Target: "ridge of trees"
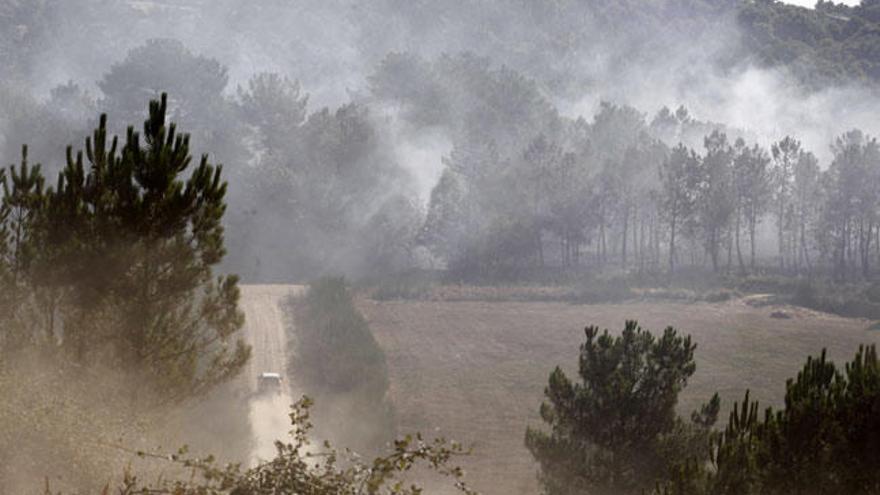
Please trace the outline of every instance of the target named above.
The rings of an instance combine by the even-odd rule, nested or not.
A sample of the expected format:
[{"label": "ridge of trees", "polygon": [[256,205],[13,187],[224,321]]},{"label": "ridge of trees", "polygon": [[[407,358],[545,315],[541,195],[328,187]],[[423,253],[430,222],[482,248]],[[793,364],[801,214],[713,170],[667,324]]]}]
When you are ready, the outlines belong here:
[{"label": "ridge of trees", "polygon": [[[513,153],[504,154],[495,143],[463,124],[439,181],[432,192],[420,241],[445,262],[453,277],[476,279],[520,278],[533,271],[586,267],[597,271],[620,270],[645,274],[674,273],[679,266],[710,266],[715,273],[745,275],[758,271],[758,232],[761,224],[771,222],[776,231],[778,272],[794,275],[828,275],[838,282],[871,279],[880,256],[877,250],[880,157],[875,139],[855,129],[834,140],[832,162],[823,172],[816,157],[790,135],[765,148],[745,141],[748,136],[735,130],[693,120],[683,107],[675,112],[663,108],[649,123],[642,114],[629,107],[604,103],[592,121],[559,122],[554,133],[544,134],[536,124],[536,136]],[[702,131],[700,152],[690,145]],[[665,143],[671,139],[678,143],[672,150]]]}]

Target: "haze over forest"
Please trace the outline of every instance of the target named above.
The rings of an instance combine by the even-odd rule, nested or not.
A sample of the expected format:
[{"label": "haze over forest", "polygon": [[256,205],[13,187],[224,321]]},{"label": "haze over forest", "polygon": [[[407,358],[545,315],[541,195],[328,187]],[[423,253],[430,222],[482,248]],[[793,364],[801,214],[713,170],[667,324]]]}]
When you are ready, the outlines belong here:
[{"label": "haze over forest", "polygon": [[[476,127],[495,143],[500,159],[516,159],[538,134],[578,154],[577,129],[594,122],[603,102],[631,108],[643,116],[647,130],[663,108],[685,108],[698,131],[662,136],[656,127],[649,132],[671,148],[680,140],[699,148],[705,131],[718,128],[764,146],[792,134],[827,167],[832,139],[855,127],[871,135],[876,109],[877,56],[871,4],[854,8],[826,4],[815,11],[766,2],[711,1],[630,3],[432,2],[262,2],[256,5],[227,1],[207,7],[206,2],[41,2],[9,2],[3,7],[5,94],[3,155],[12,161],[21,143],[31,142],[31,159],[56,170],[64,148],[85,132],[99,111],[108,111],[115,131],[142,116],[143,102],[165,90],[172,96],[172,116],[183,127],[209,138],[194,141],[230,173],[247,179],[231,181],[229,268],[251,280],[314,275],[328,262],[358,276],[368,264],[362,243],[377,242],[361,231],[386,208],[395,210],[394,222],[419,222],[448,157]],[[320,127],[345,118],[358,120],[368,134],[351,173],[371,176],[358,190],[333,192],[359,205],[350,211],[286,214],[286,205],[299,200],[296,192],[255,193],[267,179],[276,187],[291,187],[271,178],[333,158],[316,151],[284,156],[279,149],[291,142],[272,143],[270,133],[284,134],[280,126]],[[298,246],[297,251],[323,251],[328,238],[335,247],[323,258],[288,264],[279,246],[307,242],[302,237],[317,238],[312,245]],[[274,109],[276,121],[259,122],[251,115],[262,104]],[[341,232],[328,232],[330,226],[315,215],[339,215]],[[407,203],[412,211],[404,211],[392,201]],[[45,139],[27,139],[37,129]],[[416,225],[395,225],[400,229],[419,230]],[[302,143],[312,150],[320,143]]]},{"label": "haze over forest", "polygon": [[[293,491],[320,485],[324,493],[360,493],[374,484],[400,494],[377,473],[403,473],[415,459],[442,467],[461,454],[458,444],[389,441],[398,433],[447,431],[486,447],[466,466],[486,493],[625,494],[792,493],[804,487],[822,487],[817,493],[880,493],[880,478],[862,475],[880,456],[880,432],[861,445],[857,434],[879,431],[880,369],[874,348],[880,303],[880,1],[693,0],[0,0],[0,162],[7,166],[0,180],[0,382],[0,485],[22,490],[48,475],[76,494],[116,486],[122,466],[110,453],[78,454],[81,445],[112,443],[129,453],[182,441],[246,467],[223,472],[244,494],[267,489],[266,479]],[[299,477],[280,481],[273,436],[306,424],[310,406],[317,434],[370,454],[392,447],[388,458],[308,469],[298,435],[277,453]],[[318,400],[292,412],[286,407],[304,393]],[[140,453],[137,468],[154,475],[153,459]],[[208,484],[223,477],[199,463]],[[824,422],[806,424],[820,403]],[[759,416],[757,401],[778,409]],[[471,407],[484,415],[462,419]]]}]

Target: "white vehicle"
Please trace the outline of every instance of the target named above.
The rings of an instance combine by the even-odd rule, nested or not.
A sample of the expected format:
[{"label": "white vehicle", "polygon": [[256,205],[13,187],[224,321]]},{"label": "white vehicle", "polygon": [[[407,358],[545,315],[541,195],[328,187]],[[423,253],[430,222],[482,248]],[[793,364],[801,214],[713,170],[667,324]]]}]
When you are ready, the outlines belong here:
[{"label": "white vehicle", "polygon": [[257,385],[257,394],[266,394],[271,393],[280,394],[282,390],[282,379],[280,373],[270,372],[263,372],[258,376]]}]

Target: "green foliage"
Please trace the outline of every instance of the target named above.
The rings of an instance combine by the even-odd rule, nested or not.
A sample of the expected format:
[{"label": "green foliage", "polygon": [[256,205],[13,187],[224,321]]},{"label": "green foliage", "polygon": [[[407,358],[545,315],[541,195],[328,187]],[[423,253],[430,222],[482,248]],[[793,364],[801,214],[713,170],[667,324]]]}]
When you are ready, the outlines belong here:
[{"label": "green foliage", "polygon": [[383,353],[370,332],[367,322],[354,305],[352,297],[343,278],[328,277],[316,280],[310,284],[304,303],[304,316],[297,332],[297,357],[293,358],[297,375],[305,383],[325,387],[336,392],[349,392],[367,383],[374,392],[383,392],[387,387],[387,371]]},{"label": "green foliage", "polygon": [[837,284],[824,280],[803,280],[789,284],[794,286],[794,290],[779,291],[785,295],[788,303],[820,311],[847,317],[880,319],[880,302],[875,299],[874,292],[877,287],[873,284],[857,283]]},{"label": "green foliage", "polygon": [[856,7],[847,7],[842,3],[836,4],[820,0],[814,10],[789,5],[784,2],[742,2],[738,8],[737,19],[743,31],[746,49],[767,66],[784,66],[797,76],[805,86],[814,88],[855,81],[874,83],[880,82],[880,52],[876,48],[880,42],[878,6],[867,1]]},{"label": "green foliage", "polygon": [[[44,188],[39,168],[28,165],[26,148],[19,168],[11,168],[3,186],[4,196],[0,216],[0,268],[11,310],[5,313],[4,351],[15,350],[15,340],[61,349],[82,364],[101,361],[138,375],[174,399],[201,393],[237,374],[249,357],[249,348],[235,335],[242,325],[236,276],[214,278],[213,270],[225,253],[222,220],[225,210],[226,183],[221,180],[221,168],[209,164],[206,156],[192,169],[188,135],[179,135],[174,124],[166,125],[167,100],[153,101],[141,135],[130,128],[121,148],[116,138],[108,139],[106,115],[85,144],[85,155],[68,150],[67,163],[54,187]],[[27,325],[24,337],[13,333]],[[180,177],[190,168],[189,178]]]},{"label": "green foliage", "polygon": [[709,430],[715,421],[721,404],[717,395],[687,422],[677,417],[675,411],[678,396],[695,370],[693,354],[696,347],[689,338],[680,336],[669,326],[659,338],[644,330],[633,321],[628,321],[620,336],[614,337],[606,331],[600,334],[597,327],[586,327],[586,341],[581,347],[579,363],[579,383],[572,382],[558,366],[551,375],[540,413],[550,432],[529,428],[526,433],[526,445],[539,463],[541,469],[539,479],[548,494],[600,493],[640,493],[662,480],[683,459],[682,453],[694,451],[708,453]]},{"label": "green foliage", "polygon": [[318,426],[338,438],[345,438],[357,449],[373,449],[388,439],[393,433],[393,411],[387,396],[389,381],[385,356],[372,334],[366,320],[355,306],[352,295],[343,278],[327,277],[312,282],[303,300],[295,303],[297,316],[291,342],[290,373],[307,392],[327,405],[317,411],[324,422]]},{"label": "green foliage", "polygon": [[860,347],[853,360],[840,369],[826,359],[824,350],[818,358],[810,357],[797,377],[786,382],[785,406],[780,410],[766,409],[762,416],[757,402],[750,400],[748,392],[741,404],[734,404],[726,430],[715,438],[710,457],[694,456],[693,465],[698,468],[681,472],[658,492],[670,495],[699,494],[753,494],[770,495],[796,493],[828,493],[871,494],[880,490],[880,477],[874,467],[880,459],[880,423],[877,419],[880,408],[880,368],[875,347]]}]

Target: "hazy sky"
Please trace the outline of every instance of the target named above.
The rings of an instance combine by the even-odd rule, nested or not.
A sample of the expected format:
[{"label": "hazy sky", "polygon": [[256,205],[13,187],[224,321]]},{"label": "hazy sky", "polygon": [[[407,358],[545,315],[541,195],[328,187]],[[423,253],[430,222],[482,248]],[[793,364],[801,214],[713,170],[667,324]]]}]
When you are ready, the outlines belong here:
[{"label": "hazy sky", "polygon": [[[816,4],[816,0],[782,0],[786,3],[798,5],[811,8]],[[835,0],[835,3],[843,3],[849,5],[856,5],[860,3],[860,0]]]}]

